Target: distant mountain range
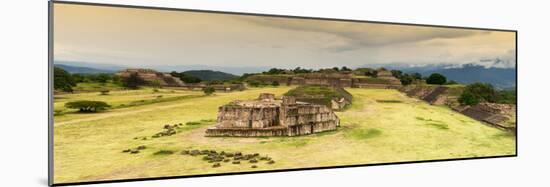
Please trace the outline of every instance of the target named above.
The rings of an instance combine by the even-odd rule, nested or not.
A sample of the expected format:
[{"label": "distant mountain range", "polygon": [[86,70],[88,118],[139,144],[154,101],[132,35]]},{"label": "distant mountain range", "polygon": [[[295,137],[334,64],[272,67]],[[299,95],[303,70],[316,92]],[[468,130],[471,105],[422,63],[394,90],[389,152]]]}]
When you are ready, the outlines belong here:
[{"label": "distant mountain range", "polygon": [[[61,64],[54,64],[55,67],[61,68],[73,74],[77,73],[82,74],[87,74],[110,73],[115,73],[118,71],[128,69],[124,67],[104,66],[95,66],[99,68],[84,67],[71,65]],[[232,79],[238,77],[238,76],[232,74],[219,71],[207,70],[190,70],[186,71],[182,71],[185,73],[194,76],[203,80],[227,80]],[[166,72],[170,72],[174,70],[169,71],[163,71]],[[106,68],[104,69],[98,69],[100,68]],[[159,69],[154,69],[157,70]]]},{"label": "distant mountain range", "polygon": [[206,70],[192,70],[188,71],[184,71],[183,73],[194,76],[201,79],[202,80],[229,80],[235,78],[239,77],[238,76],[231,74],[223,72],[218,71]]},{"label": "distant mountain range", "polygon": [[117,71],[111,70],[99,69],[87,67],[74,66],[70,65],[60,64],[56,64],[53,66],[60,68],[61,68],[72,74],[77,74],[75,73],[82,74],[90,74],[107,73],[114,73]]},{"label": "distant mountain range", "polygon": [[170,72],[174,71],[181,72],[193,70],[209,70],[225,72],[230,74],[237,75],[241,75],[245,73],[256,73],[269,70],[271,68],[266,66],[256,67],[241,67],[223,66],[197,65],[162,65],[140,66],[124,66],[108,64],[98,63],[94,63],[74,61],[55,61],[54,64],[57,65],[63,65],[79,67],[84,67],[101,70],[103,71],[114,72],[120,71],[129,68],[145,68],[152,69],[163,72]]},{"label": "distant mountain range", "polygon": [[440,73],[447,77],[448,80],[453,80],[458,82],[467,84],[477,82],[489,83],[500,89],[515,89],[516,85],[516,73],[515,64],[511,64],[510,62],[497,59],[492,60],[481,60],[480,62],[463,64],[423,64],[419,65],[411,64],[375,64],[363,65],[362,67],[378,68],[383,67],[387,69],[391,69],[400,70],[406,73],[420,73],[424,76],[428,76],[433,73]]}]

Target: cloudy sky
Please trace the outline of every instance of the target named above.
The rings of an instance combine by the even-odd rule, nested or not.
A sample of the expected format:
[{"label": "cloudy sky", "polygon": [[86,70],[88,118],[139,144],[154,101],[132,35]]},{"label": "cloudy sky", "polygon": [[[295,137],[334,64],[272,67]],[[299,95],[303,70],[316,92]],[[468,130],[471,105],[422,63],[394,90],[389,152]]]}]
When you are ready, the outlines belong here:
[{"label": "cloudy sky", "polygon": [[286,68],[300,67],[313,68],[341,66],[356,67],[366,64],[399,63],[417,64],[434,63],[468,63],[497,58],[515,63],[515,34],[511,32],[489,31],[381,24],[268,17],[190,12],[59,4],[56,4],[54,12],[54,57],[56,61],[74,61],[100,63],[128,66],[167,65],[202,65],[239,67],[248,66],[264,66]]}]

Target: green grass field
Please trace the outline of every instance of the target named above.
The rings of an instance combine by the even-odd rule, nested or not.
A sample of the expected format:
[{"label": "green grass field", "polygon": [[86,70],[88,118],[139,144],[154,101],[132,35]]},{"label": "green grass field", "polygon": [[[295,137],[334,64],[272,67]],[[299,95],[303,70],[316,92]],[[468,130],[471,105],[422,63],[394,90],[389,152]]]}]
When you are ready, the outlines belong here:
[{"label": "green grass field", "polygon": [[[174,100],[117,108],[94,114],[83,114],[68,112],[54,118],[54,182],[58,183],[186,175],[297,168],[361,164],[491,156],[515,154],[515,137],[507,132],[488,126],[441,106],[435,106],[410,98],[395,90],[367,89],[346,89],[355,96],[351,108],[337,113],[341,120],[341,125],[337,131],[297,137],[266,137],[254,138],[204,137],[204,132],[207,127],[214,125],[218,107],[236,99],[255,99],[260,93],[267,92],[281,96],[292,87],[265,87],[245,90],[241,92],[217,93],[211,96],[202,96],[202,92],[176,91],[175,95],[194,95],[198,97],[184,97]],[[220,167],[213,168],[211,163],[203,161],[200,156],[196,157],[178,154],[185,149],[210,149],[267,155],[277,161],[273,164],[257,163],[258,168],[252,168],[250,163],[233,164],[222,162]],[[149,90],[139,90],[134,93],[126,91],[112,91],[109,96],[89,95],[59,95],[67,98],[54,100],[56,109],[60,108],[66,100],[77,99],[102,99],[112,105],[128,103],[145,98],[150,99],[160,93],[153,93]],[[163,130],[164,124],[198,122],[193,125],[183,125],[175,135],[144,140],[140,137],[149,137]],[[122,153],[122,150],[136,147],[144,144],[146,149],[137,154]],[[170,90],[163,90],[162,95],[168,97]]]}]

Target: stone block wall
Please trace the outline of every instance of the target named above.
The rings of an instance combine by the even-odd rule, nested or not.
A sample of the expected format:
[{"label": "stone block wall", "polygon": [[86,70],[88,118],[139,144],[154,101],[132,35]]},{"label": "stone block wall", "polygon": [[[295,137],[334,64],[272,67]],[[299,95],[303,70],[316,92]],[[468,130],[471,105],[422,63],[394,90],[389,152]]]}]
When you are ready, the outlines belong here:
[{"label": "stone block wall", "polygon": [[222,127],[230,127],[253,128],[264,128],[279,125],[278,117],[279,111],[278,113],[279,107],[265,107],[259,108],[238,106],[226,105],[219,108],[217,120],[218,124]]}]

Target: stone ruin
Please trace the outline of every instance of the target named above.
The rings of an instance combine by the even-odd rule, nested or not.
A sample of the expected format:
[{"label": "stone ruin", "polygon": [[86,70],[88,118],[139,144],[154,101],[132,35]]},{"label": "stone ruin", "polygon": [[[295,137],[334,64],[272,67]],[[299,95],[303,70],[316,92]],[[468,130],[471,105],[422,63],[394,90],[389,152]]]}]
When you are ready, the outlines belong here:
[{"label": "stone ruin", "polygon": [[517,131],[516,130],[516,123],[506,123],[511,120],[511,118],[515,117],[515,110],[516,106],[509,104],[504,104],[490,103],[484,102],[471,106],[459,106],[453,107],[453,111],[454,110],[474,119],[485,122],[495,127],[513,132]]},{"label": "stone ruin", "polygon": [[205,83],[186,83],[186,84],[181,87],[183,87],[187,89],[192,90],[198,91],[202,90],[207,87],[211,87],[218,92],[222,92],[241,91],[245,89],[246,89],[244,85],[240,83],[238,84],[215,84],[209,85]]},{"label": "stone ruin", "polygon": [[314,104],[302,102],[297,102],[295,98],[290,96],[285,96],[280,99],[275,99],[275,95],[268,93],[261,93],[258,99],[254,100],[242,101],[238,100],[222,106],[219,109],[216,126],[206,129],[206,136],[239,136],[243,137],[260,136],[293,136],[310,134],[327,131],[334,130],[339,126],[339,119],[332,110],[332,109],[324,105]]},{"label": "stone ruin", "polygon": [[261,81],[270,84],[274,82],[289,86],[296,85],[300,86],[303,85],[316,85],[321,86],[342,87],[365,88],[394,89],[400,88],[402,85],[399,79],[395,78],[390,71],[379,69],[376,78],[372,77],[354,77],[351,72],[327,73],[313,73],[289,75],[254,75],[247,78],[248,80]]},{"label": "stone ruin", "polygon": [[471,106],[463,106],[457,101],[458,97],[456,96],[452,96],[451,92],[461,92],[463,91],[443,86],[408,86],[398,89],[410,97],[416,98],[427,102],[433,105],[446,105],[453,109],[453,110],[471,118],[485,123],[500,129],[507,130],[515,133],[516,123],[509,122],[515,117],[515,105],[507,104],[488,103],[486,102]]},{"label": "stone ruin", "polygon": [[127,70],[120,71],[115,74],[116,75],[122,78],[125,78],[130,76],[130,75],[135,73],[135,74],[146,82],[146,84],[151,84],[152,82],[156,82],[160,83],[160,86],[172,86],[176,87],[183,86],[185,83],[178,78],[173,76],[168,73],[157,72],[157,71],[150,69],[125,69]]}]

